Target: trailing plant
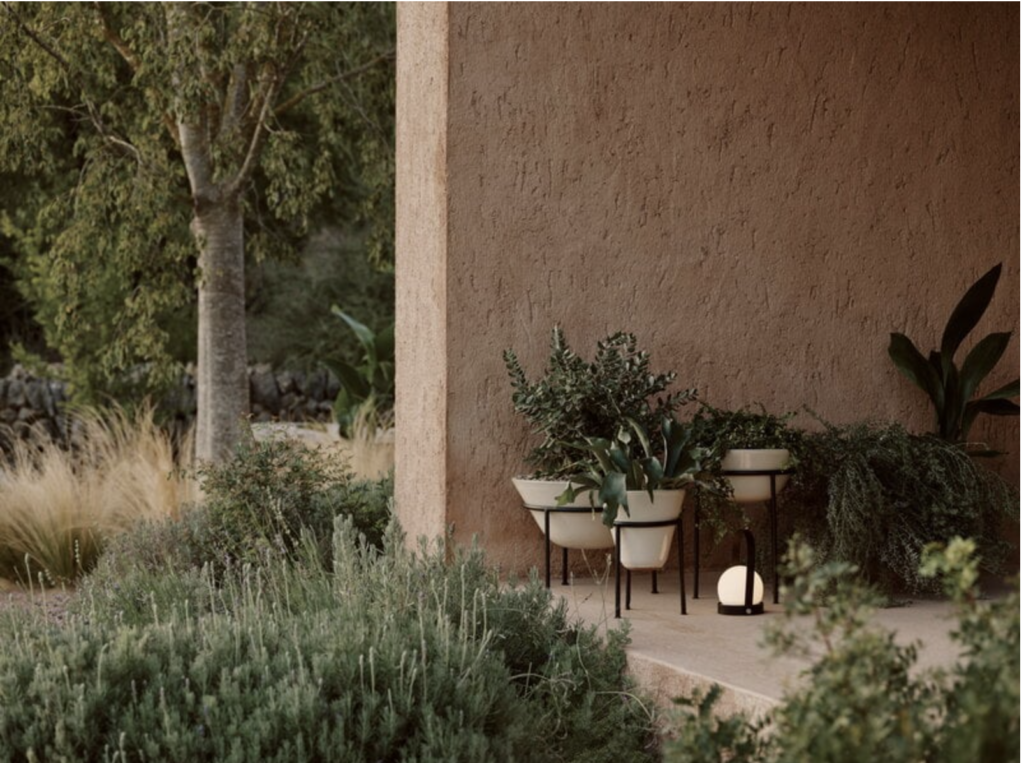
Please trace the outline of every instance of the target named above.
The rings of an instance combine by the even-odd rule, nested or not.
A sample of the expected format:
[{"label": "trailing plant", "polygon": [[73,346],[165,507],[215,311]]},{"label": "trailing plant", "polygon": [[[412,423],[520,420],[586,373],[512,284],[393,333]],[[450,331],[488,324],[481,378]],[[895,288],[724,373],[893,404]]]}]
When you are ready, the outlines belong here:
[{"label": "trailing plant", "polygon": [[[657,437],[662,419],[695,397],[695,390],[667,393],[668,388],[676,379],[675,372],[651,373],[649,353],[638,350],[636,336],[619,331],[598,342],[594,360],[588,363],[569,348],[561,328],[553,328],[547,370],[537,381],[530,381],[512,349],[506,349],[504,359],[513,389],[512,401],[516,412],[525,417],[542,441],[528,455],[527,462],[535,468],[534,476],[540,478],[562,478],[579,470],[580,452],[570,444],[581,442],[586,438],[605,437],[625,426],[628,418],[638,422],[649,439]],[[640,458],[639,442],[629,447],[633,455]]]},{"label": "trailing plant", "polygon": [[1004,354],[1012,332],[997,332],[989,334],[970,350],[959,368],[955,362],[955,356],[964,339],[978,323],[990,304],[1001,273],[1000,264],[992,268],[970,287],[955,307],[943,331],[940,350],[931,350],[927,359],[906,335],[894,332],[890,334],[889,355],[901,373],[913,382],[928,395],[936,413],[936,434],[944,440],[960,443],[966,442],[975,419],[980,414],[1019,416],[1019,405],[1009,399],[1020,395],[1019,378],[983,396],[974,399],[976,391]]},{"label": "trailing plant", "polygon": [[979,545],[982,567],[998,573],[1005,550],[1000,526],[1007,520],[1019,521],[1019,497],[1013,488],[957,445],[929,435],[912,435],[899,424],[857,424],[838,426],[822,421],[824,432],[807,433],[800,470],[788,492],[787,501],[801,509],[796,513],[798,525],[828,558],[856,564],[865,576],[890,590],[918,590],[927,585],[918,575],[921,548],[932,542],[947,542],[955,536],[970,537]]},{"label": "trailing plant", "polygon": [[880,599],[855,576],[853,566],[839,562],[824,563],[807,544],[791,544],[786,572],[794,581],[785,599],[785,616],[769,626],[767,642],[777,654],[816,657],[799,688],[787,691],[779,705],[761,718],[716,713],[719,687],[680,702],[687,709],[678,716],[678,738],[665,746],[667,763],[722,763],[812,761],[827,763],[934,761],[953,763],[970,760],[998,763],[1020,760],[1020,678],[1019,579],[1012,594],[992,602],[981,602],[976,588],[977,563],[972,542],[954,538],[946,548],[929,549],[921,575],[945,574],[946,589],[956,602],[958,623],[950,638],[964,649],[949,673],[915,669],[919,644],[899,644],[894,633],[871,625],[870,616]]},{"label": "trailing plant", "polygon": [[[557,500],[560,506],[574,501],[582,492],[589,492],[592,503],[596,490],[598,503],[603,507],[603,522],[611,528],[620,506],[629,514],[628,491],[647,491],[653,501],[653,490],[677,489],[693,482],[696,474],[700,472],[704,452],[695,445],[691,430],[670,417],[664,417],[660,430],[660,448],[655,452],[645,429],[636,421],[628,418],[613,440],[601,438],[587,438],[573,446],[590,454],[593,458],[585,463],[585,468],[569,477],[570,484]],[[643,456],[635,459],[631,454],[639,447]]]},{"label": "trailing plant", "polygon": [[797,415],[794,411],[778,415],[768,413],[763,405],[758,404],[758,411],[748,407],[732,410],[716,408],[702,401],[691,423],[697,443],[708,452],[707,469],[716,478],[721,477],[721,461],[727,451],[733,449],[786,449],[790,451],[790,466],[798,464],[803,442],[803,432],[792,427],[789,422]]},{"label": "trailing plant", "polygon": [[326,357],[323,362],[339,379],[341,387],[334,403],[334,413],[342,431],[347,436],[351,436],[354,424],[361,416],[368,417],[375,425],[394,407],[395,387],[394,371],[395,367],[395,340],[393,323],[376,333],[334,305],[331,309],[332,313],[341,318],[357,338],[363,350],[362,362],[357,365],[350,364],[340,357]]},{"label": "trailing plant", "polygon": [[[790,452],[789,467],[797,467],[803,447],[803,432],[789,424],[796,415],[794,411],[778,415],[768,413],[763,405],[733,409],[721,409],[700,401],[700,406],[691,422],[697,444],[708,453],[703,463],[704,471],[698,486],[701,491],[701,528],[710,530],[716,542],[720,541],[728,532],[749,521],[749,517],[731,501],[733,486],[723,473],[722,460],[728,450],[735,449],[786,449]],[[758,549],[767,550],[768,544],[758,542]]]}]

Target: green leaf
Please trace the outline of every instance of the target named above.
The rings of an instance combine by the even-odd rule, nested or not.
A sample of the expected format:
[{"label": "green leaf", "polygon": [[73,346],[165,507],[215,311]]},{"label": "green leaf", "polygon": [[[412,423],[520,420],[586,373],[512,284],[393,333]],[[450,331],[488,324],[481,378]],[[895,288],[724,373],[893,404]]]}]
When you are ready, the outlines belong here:
[{"label": "green leaf", "polygon": [[645,455],[650,456],[651,454],[651,447],[649,438],[647,433],[642,425],[634,419],[630,417],[625,417],[628,424],[634,431],[644,451]]},{"label": "green leaf", "polygon": [[629,473],[631,459],[626,451],[616,445],[609,449],[608,454],[615,470],[624,474]]},{"label": "green leaf", "polygon": [[956,441],[960,439],[963,433],[963,424],[962,420],[967,400],[963,396],[962,387],[956,365],[950,367],[950,374],[947,378],[944,389],[945,401],[945,407],[937,410],[939,417],[939,435],[945,439],[952,441]]},{"label": "green leaf", "polygon": [[341,318],[352,330],[368,354],[372,354],[375,362],[376,358],[376,349],[373,332],[368,327],[354,319],[343,311],[336,305],[332,305],[331,312]]},{"label": "green leaf", "polygon": [[971,350],[964,362],[960,372],[962,400],[966,401],[970,399],[981,382],[992,370],[1004,353],[1011,335],[1009,332],[996,332],[988,335]]},{"label": "green leaf", "polygon": [[1020,411],[1019,404],[1003,399],[997,399],[989,400],[984,398],[970,402],[967,407],[980,413],[1001,416],[1018,416]]},{"label": "green leaf", "polygon": [[357,402],[361,401],[369,395],[371,390],[369,385],[359,370],[344,361],[334,359],[324,361],[330,370],[335,374],[344,390]]},{"label": "green leaf", "polygon": [[895,332],[890,334],[889,356],[895,364],[900,372],[928,394],[937,410],[941,410],[943,406],[944,396],[942,381],[938,372],[924,357],[908,337],[901,333]]},{"label": "green leaf", "polygon": [[377,334],[377,359],[395,357],[395,324],[394,323],[381,329],[379,334]]},{"label": "green leaf", "polygon": [[598,500],[604,507],[603,520],[606,525],[611,526],[616,516],[620,505],[629,515],[628,499],[626,485],[626,475],[618,472],[609,472],[605,476],[598,495]]},{"label": "green leaf", "polygon": [[1020,380],[1017,379],[980,398],[981,401],[996,400],[1015,397],[1019,397],[1020,393]]},{"label": "green leaf", "polygon": [[646,477],[647,486],[649,490],[658,488],[662,483],[665,477],[665,472],[659,460],[653,457],[647,457],[640,462],[643,471]]},{"label": "green leaf", "polygon": [[942,355],[951,361],[963,340],[976,325],[989,306],[1001,273],[1001,264],[997,264],[974,283],[963,296],[951,315],[944,330],[941,346]]}]

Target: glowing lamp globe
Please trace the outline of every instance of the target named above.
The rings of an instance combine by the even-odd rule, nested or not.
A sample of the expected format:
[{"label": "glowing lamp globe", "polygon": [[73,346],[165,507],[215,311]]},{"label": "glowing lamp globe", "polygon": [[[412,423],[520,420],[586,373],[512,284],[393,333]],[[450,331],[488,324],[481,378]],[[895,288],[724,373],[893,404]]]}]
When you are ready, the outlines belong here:
[{"label": "glowing lamp globe", "polygon": [[744,566],[735,566],[726,570],[719,579],[717,588],[720,614],[741,615],[750,615],[763,613],[764,584],[759,574],[754,571],[752,579],[752,588],[749,607],[747,603],[747,576],[748,568]]},{"label": "glowing lamp globe", "polygon": [[747,565],[727,569],[718,580],[718,615],[759,615],[764,613],[764,582],[754,570],[754,533],[744,529],[743,536],[747,542]]}]

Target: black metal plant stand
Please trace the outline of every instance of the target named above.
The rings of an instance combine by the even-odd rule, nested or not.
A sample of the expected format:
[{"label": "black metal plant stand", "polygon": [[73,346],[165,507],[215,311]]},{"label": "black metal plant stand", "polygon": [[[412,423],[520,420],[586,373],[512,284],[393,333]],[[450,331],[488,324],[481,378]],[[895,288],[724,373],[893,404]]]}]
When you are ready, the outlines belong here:
[{"label": "black metal plant stand", "polygon": [[[725,476],[768,476],[770,480],[770,497],[767,503],[769,514],[770,540],[772,555],[773,587],[773,600],[774,604],[779,604],[779,589],[778,512],[776,480],[778,476],[795,474],[795,469],[760,470],[730,470],[721,472]],[[695,493],[694,528],[694,599],[699,598],[700,533],[700,515],[701,511],[700,492],[698,489]]]},{"label": "black metal plant stand", "polygon": [[[682,512],[678,517],[671,520],[615,522],[614,527],[616,545],[615,564],[616,570],[615,591],[615,619],[621,618],[621,558],[622,538],[621,534],[623,529],[676,526],[677,546],[679,573],[680,607],[682,616],[687,614],[685,592],[683,553],[683,535]],[[626,569],[626,610],[631,609],[631,583],[632,573],[631,569]],[[657,595],[657,570],[652,570],[652,593]]]},{"label": "black metal plant stand", "polygon": [[[550,539],[550,513],[591,513],[596,511],[590,507],[556,506],[544,506],[528,504],[523,504],[527,510],[544,512],[544,537],[545,585],[549,590],[551,586],[551,551],[552,543]],[[561,547],[562,553],[562,585],[568,585],[568,547]]]}]

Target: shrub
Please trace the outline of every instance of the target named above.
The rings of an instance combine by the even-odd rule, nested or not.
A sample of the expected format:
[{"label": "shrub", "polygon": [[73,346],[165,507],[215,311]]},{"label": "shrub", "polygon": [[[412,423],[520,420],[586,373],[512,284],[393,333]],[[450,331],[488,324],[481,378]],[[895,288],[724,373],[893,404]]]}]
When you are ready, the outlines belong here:
[{"label": "shrub", "polygon": [[798,506],[799,528],[826,557],[855,564],[867,578],[890,590],[919,590],[929,585],[918,576],[921,549],[933,542],[947,543],[955,536],[974,538],[981,552],[980,564],[989,571],[999,572],[1006,545],[1000,542],[1002,523],[1008,519],[1019,520],[1019,498],[1014,489],[966,453],[961,447],[930,436],[913,435],[897,424],[882,425],[865,423],[843,426],[825,425],[824,431],[806,435],[801,468],[785,498]]},{"label": "shrub", "polygon": [[[283,479],[298,478],[286,486],[264,474],[263,493],[270,495],[271,505],[290,506],[296,521],[286,553],[268,539],[267,528],[240,524],[248,511],[258,514],[260,490],[249,491],[220,472],[230,470],[230,464],[206,471],[218,474],[207,504],[190,507],[176,520],[144,521],[112,540],[93,571],[81,583],[82,594],[76,608],[84,614],[132,624],[152,622],[156,611],[186,607],[206,611],[219,607],[218,599],[209,592],[208,576],[215,587],[244,572],[246,565],[262,565],[281,559],[294,559],[313,547],[319,565],[329,567],[334,518],[347,517],[353,532],[361,535],[372,548],[381,549],[391,516],[392,477],[372,481],[351,479],[342,471],[322,462],[321,455],[294,444],[280,442],[262,449],[259,459],[270,465],[291,465],[280,474]],[[240,450],[237,461],[245,461],[253,455],[249,447]],[[272,510],[264,520],[278,523],[280,514]]]},{"label": "shrub", "polygon": [[504,588],[483,565],[480,553],[461,554],[449,563],[441,550],[418,556],[402,550],[400,538],[392,537],[381,554],[355,541],[350,522],[335,533],[332,571],[324,570],[311,549],[297,551],[298,563],[279,560],[226,579],[220,588],[209,575],[204,581],[218,606],[203,613],[183,606],[160,612],[147,624],[131,625],[87,612],[72,616],[65,628],[48,628],[25,612],[0,614],[0,637],[7,645],[0,655],[0,759],[98,759],[221,760],[634,761],[650,759],[651,722],[625,680],[621,633],[602,645],[594,631],[565,623],[564,609],[549,607],[550,595],[535,582],[521,588]]},{"label": "shrub", "polygon": [[[526,458],[536,469],[536,476],[543,478],[567,477],[580,469],[580,461],[585,461],[572,446],[587,437],[612,437],[632,419],[638,422],[653,442],[658,438],[662,420],[695,396],[695,390],[663,394],[676,378],[675,372],[654,374],[650,370],[649,353],[638,350],[636,336],[621,332],[615,333],[598,342],[594,362],[587,363],[569,348],[561,328],[556,326],[552,333],[548,368],[536,382],[529,381],[515,353],[508,348],[503,355],[513,390],[512,400],[516,412],[523,415],[543,440]],[[642,453],[638,450],[633,455],[639,459]]]},{"label": "shrub", "polygon": [[200,470],[205,494],[204,508],[210,528],[207,535],[217,540],[217,548],[211,549],[207,560],[215,563],[253,561],[268,553],[289,555],[294,553],[303,528],[310,533],[327,557],[335,517],[340,513],[352,516],[357,530],[367,535],[373,544],[379,545],[389,518],[390,477],[378,482],[353,480],[340,459],[290,440],[270,440],[261,442],[248,441],[239,446],[233,459],[218,465],[204,467]]},{"label": "shrub", "polygon": [[49,584],[69,582],[93,567],[105,543],[140,519],[176,517],[181,506],[195,497],[194,483],[183,471],[177,453],[191,450],[187,444],[179,448],[154,424],[152,409],[141,408],[133,417],[122,410],[73,414],[70,429],[74,433],[69,443],[57,444],[41,431],[27,441],[9,438],[10,457],[0,482],[0,576],[23,580],[39,578]]},{"label": "shrub", "polygon": [[977,568],[973,542],[955,538],[943,552],[934,549],[927,554],[923,574],[946,573],[946,588],[956,602],[958,625],[951,637],[965,648],[952,673],[914,671],[918,646],[897,644],[893,633],[870,626],[868,616],[878,598],[853,577],[853,567],[842,563],[820,564],[808,545],[791,545],[788,573],[795,576],[782,623],[770,629],[769,643],[781,654],[820,655],[806,674],[806,685],[785,695],[781,704],[767,716],[752,722],[742,716],[716,718],[712,709],[719,692],[713,691],[682,703],[693,708],[680,717],[680,735],[666,750],[668,761],[893,761],[1019,761],[1019,687],[1020,676],[1019,581],[1013,594],[996,602],[981,602],[976,592]]}]

